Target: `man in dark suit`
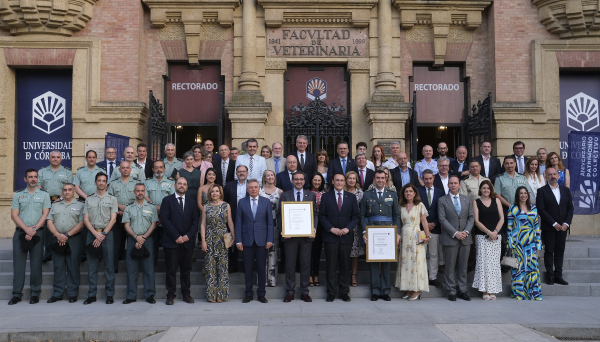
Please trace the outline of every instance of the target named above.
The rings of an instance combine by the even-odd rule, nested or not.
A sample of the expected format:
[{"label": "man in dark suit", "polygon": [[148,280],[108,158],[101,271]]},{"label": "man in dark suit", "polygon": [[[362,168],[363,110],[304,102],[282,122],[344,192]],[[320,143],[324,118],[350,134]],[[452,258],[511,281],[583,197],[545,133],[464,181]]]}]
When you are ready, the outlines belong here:
[{"label": "man in dark suit", "polygon": [[443,193],[447,195],[449,187],[448,186],[450,174],[449,173],[449,166],[450,162],[447,158],[443,157],[437,161],[438,173],[434,177],[434,181],[433,186],[445,192]]},{"label": "man in dark suit", "polygon": [[145,177],[142,179],[153,178],[153,165],[154,161],[148,158],[147,157],[147,145],[144,143],[139,143],[136,148],[137,150],[138,158],[134,161],[137,167],[143,170]]},{"label": "man in dark suit", "polygon": [[449,169],[449,174],[454,175],[458,175],[462,180],[466,179],[469,175],[469,164],[467,160],[467,154],[468,154],[466,146],[459,146],[456,151],[456,159],[450,160]]},{"label": "man in dark suit", "polygon": [[355,158],[357,164],[358,170],[358,178],[359,184],[362,190],[366,191],[373,182],[375,174],[375,171],[371,170],[372,169],[367,168],[367,158],[365,154],[361,152],[358,152]]},{"label": "man in dark suit", "polygon": [[516,161],[516,169],[517,173],[522,174],[524,174],[526,165],[528,158],[524,156],[525,150],[525,144],[521,141],[516,141],[513,145],[513,156],[515,157]]},{"label": "man in dark suit", "polygon": [[562,275],[562,269],[567,233],[567,231],[572,221],[574,209],[571,192],[568,188],[558,184],[559,175],[555,168],[547,168],[545,172],[548,182],[548,184],[538,189],[536,199],[536,204],[541,221],[542,239],[545,246],[544,251],[544,260],[546,271],[546,281],[548,285],[552,285],[556,283],[563,285],[568,285]]},{"label": "man in dark suit", "polygon": [[441,288],[441,284],[437,279],[439,265],[443,265],[443,252],[440,240],[441,229],[438,216],[438,199],[446,194],[441,190],[433,186],[434,176],[433,171],[429,170],[423,170],[423,178],[424,186],[418,188],[419,195],[423,202],[428,212],[427,220],[429,225],[430,239],[428,244],[429,262],[429,285]]},{"label": "man in dark suit", "polygon": [[253,300],[253,275],[254,257],[256,259],[258,278],[258,287],[257,292],[258,300],[262,303],[267,303],[265,286],[266,280],[266,258],[267,252],[273,244],[274,232],[271,204],[267,198],[259,196],[260,188],[259,182],[255,179],[251,179],[247,183],[248,196],[245,197],[238,202],[235,227],[235,239],[237,249],[243,253],[243,259],[246,289],[243,303],[247,303]]},{"label": "man in dark suit", "polygon": [[185,194],[188,188],[186,179],[180,176],[175,185],[176,189],[176,193],[163,198],[160,212],[161,222],[163,226],[163,233],[162,244],[165,256],[166,268],[166,287],[168,292],[166,302],[167,305],[173,305],[176,294],[176,274],[178,269],[180,269],[180,281],[183,300],[187,303],[194,303],[194,299],[190,296],[190,275],[192,267],[192,259],[198,228],[200,214],[196,199],[192,198],[186,198]]},{"label": "man in dark suit", "polygon": [[485,141],[480,144],[480,149],[481,155],[472,158],[477,161],[481,166],[481,174],[486,177],[489,178],[492,183],[495,184],[496,177],[503,172],[501,166],[499,159],[491,156],[491,152],[492,148],[491,143]]},{"label": "man in dark suit", "polygon": [[105,151],[105,160],[101,161],[96,164],[98,167],[102,168],[107,171],[108,181],[107,183],[111,182],[110,181],[110,175],[111,177],[113,171],[120,165],[120,161],[116,159],[117,155],[116,148],[112,147],[108,147]]},{"label": "man in dark suit", "polygon": [[[238,180],[228,182],[224,188],[224,201],[228,203],[231,208],[232,222],[236,222],[237,206],[239,201],[243,198],[247,196],[247,182],[246,182],[248,174],[246,166],[240,165],[236,171],[236,173]],[[238,249],[232,246],[228,251],[229,267],[229,273],[233,273],[237,272],[238,258]],[[229,161],[233,163],[233,160]],[[234,227],[230,227],[231,230]]]},{"label": "man in dark suit", "polygon": [[401,190],[403,186],[409,183],[413,184],[417,189],[420,185],[420,184],[418,175],[416,171],[408,167],[408,158],[405,152],[400,152],[398,159],[399,166],[390,170],[389,171],[392,178],[392,182],[396,189],[398,198],[401,198]]},{"label": "man in dark suit", "polygon": [[296,139],[296,144],[297,150],[290,154],[296,156],[298,163],[297,169],[311,176],[317,171],[317,165],[316,160],[314,155],[306,150],[308,146],[308,141],[307,137],[303,135],[299,135]]},{"label": "man in dark suit", "polygon": [[216,171],[216,183],[224,187],[228,183],[234,180],[235,172],[235,162],[229,158],[230,152],[230,148],[226,145],[221,145],[219,148],[220,161],[213,161],[213,166]]},{"label": "man in dark suit", "polygon": [[[319,215],[319,219],[323,232],[323,238],[325,247],[326,263],[327,295],[326,302],[333,302],[338,291],[343,301],[350,302],[349,291],[351,264],[350,253],[354,238],[353,230],[359,221],[359,211],[356,196],[347,192],[343,191],[345,183],[345,177],[341,174],[337,174],[333,176],[333,184],[334,190],[322,194]],[[336,283],[336,270],[339,265],[339,284]]]},{"label": "man in dark suit", "polygon": [[[303,188],[306,180],[303,172],[295,172],[293,176],[294,189],[281,193],[280,202],[313,202],[313,236],[309,238],[307,237],[298,237],[282,238],[285,244],[286,262],[285,268],[286,284],[286,295],[283,301],[288,302],[294,299],[296,274],[296,260],[299,259],[300,269],[300,277],[301,299],[307,302],[312,302],[309,292],[309,288],[310,268],[312,245],[318,221],[316,199],[315,193]],[[279,229],[282,233],[282,216],[283,204],[277,213]]]},{"label": "man in dark suit", "polygon": [[[276,181],[277,187],[281,189],[285,192],[293,189],[294,185],[292,182],[292,175],[298,171],[299,171],[296,157],[293,155],[289,155],[286,159],[285,166],[286,164],[286,169],[283,171],[278,173],[276,177]],[[308,181],[306,181],[303,187],[308,190]],[[308,180],[308,175],[305,174],[305,179]]]},{"label": "man in dark suit", "polygon": [[347,172],[352,171],[356,172],[358,175],[358,168],[355,161],[348,156],[349,152],[349,146],[347,142],[341,142],[337,143],[337,153],[339,157],[335,158],[330,161],[328,171],[327,182],[333,189],[333,176],[336,174],[340,174],[345,175]]}]

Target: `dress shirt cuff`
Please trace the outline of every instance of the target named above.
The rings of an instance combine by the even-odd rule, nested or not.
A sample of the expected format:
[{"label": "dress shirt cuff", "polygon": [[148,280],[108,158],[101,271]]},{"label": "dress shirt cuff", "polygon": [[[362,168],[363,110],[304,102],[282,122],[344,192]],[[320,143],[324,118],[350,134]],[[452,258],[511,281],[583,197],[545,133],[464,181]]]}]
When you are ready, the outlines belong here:
[{"label": "dress shirt cuff", "polygon": [[554,227],[554,226],[558,224],[558,222],[554,222],[552,226]]},{"label": "dress shirt cuff", "polygon": [[243,243],[239,242],[241,243],[236,243],[236,245],[241,245]]},{"label": "dress shirt cuff", "polygon": [[455,236],[458,232],[458,231],[454,233],[452,237],[454,238]]},{"label": "dress shirt cuff", "polygon": [[364,232],[362,233],[363,235],[366,234],[366,231],[362,231]]},{"label": "dress shirt cuff", "polygon": [[567,225],[567,227],[569,227],[571,226],[567,223],[563,223]]}]

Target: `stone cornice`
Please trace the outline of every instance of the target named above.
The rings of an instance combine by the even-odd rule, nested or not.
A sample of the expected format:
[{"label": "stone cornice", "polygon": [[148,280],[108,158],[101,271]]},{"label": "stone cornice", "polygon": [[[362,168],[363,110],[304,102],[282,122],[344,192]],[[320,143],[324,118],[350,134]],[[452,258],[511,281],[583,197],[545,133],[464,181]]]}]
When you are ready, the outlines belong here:
[{"label": "stone cornice", "polygon": [[351,25],[355,27],[367,27],[370,22],[370,11],[378,2],[378,0],[274,0],[258,0],[258,4],[264,8],[265,12],[265,22],[268,27],[279,27],[283,25],[291,25],[298,24],[302,25],[311,24],[331,24],[338,25],[342,24]]},{"label": "stone cornice", "polygon": [[600,37],[600,20],[599,5],[598,1],[574,0],[532,0],[532,3],[538,7],[539,11],[539,21],[544,24],[549,32],[556,34],[562,39],[569,39],[583,37]]},{"label": "stone cornice", "polygon": [[434,62],[434,66],[444,64],[450,26],[463,26],[468,30],[475,30],[481,25],[482,19],[481,12],[492,3],[488,0],[450,0],[446,1],[436,0],[429,1],[407,0],[394,0],[393,4],[400,13],[401,18],[400,22],[401,28],[408,30],[413,28],[416,25],[424,25],[433,28]]}]

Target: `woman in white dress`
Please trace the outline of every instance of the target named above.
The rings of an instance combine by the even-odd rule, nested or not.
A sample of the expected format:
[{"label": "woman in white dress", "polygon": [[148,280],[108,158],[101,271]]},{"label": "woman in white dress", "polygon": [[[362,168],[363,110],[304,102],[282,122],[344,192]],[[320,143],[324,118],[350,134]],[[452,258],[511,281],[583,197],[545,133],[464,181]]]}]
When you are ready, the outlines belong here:
[{"label": "woman in white dress", "polygon": [[[420,299],[421,295],[421,291],[429,292],[426,253],[426,245],[430,239],[429,226],[427,220],[428,213],[424,205],[421,200],[416,187],[409,183],[404,186],[401,190],[401,197],[399,201],[402,222],[401,237],[402,244],[399,259],[396,280],[396,286],[402,291],[408,291],[402,299],[415,300]],[[417,235],[420,231],[421,224],[424,227],[425,239],[417,241]]]},{"label": "woman in white dress", "polygon": [[[266,170],[263,175],[262,180],[263,186],[259,193],[259,195],[270,200],[271,204],[274,224],[274,227],[278,227],[276,219],[280,201],[279,201],[282,190],[276,187],[276,177],[274,172],[270,170]],[[277,278],[277,269],[279,237],[279,232],[277,228],[274,231],[274,238],[273,245],[269,250],[266,259],[266,287],[275,287]]]},{"label": "woman in white dress", "polygon": [[538,189],[546,184],[544,177],[540,174],[539,161],[535,158],[529,158],[526,163],[525,171],[524,174],[527,179],[529,184],[532,191],[530,201],[532,204],[536,204],[536,195]]}]

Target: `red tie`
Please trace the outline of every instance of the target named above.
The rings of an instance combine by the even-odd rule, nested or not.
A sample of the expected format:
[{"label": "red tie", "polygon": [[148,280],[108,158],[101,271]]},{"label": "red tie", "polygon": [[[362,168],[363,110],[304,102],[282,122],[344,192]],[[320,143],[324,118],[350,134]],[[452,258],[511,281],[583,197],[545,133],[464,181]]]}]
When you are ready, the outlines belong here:
[{"label": "red tie", "polygon": [[342,193],[338,192],[338,211],[342,212],[341,211],[342,205],[342,199],[341,194]]},{"label": "red tie", "polygon": [[364,176],[363,171],[361,168],[360,173],[361,187],[364,187]]}]

